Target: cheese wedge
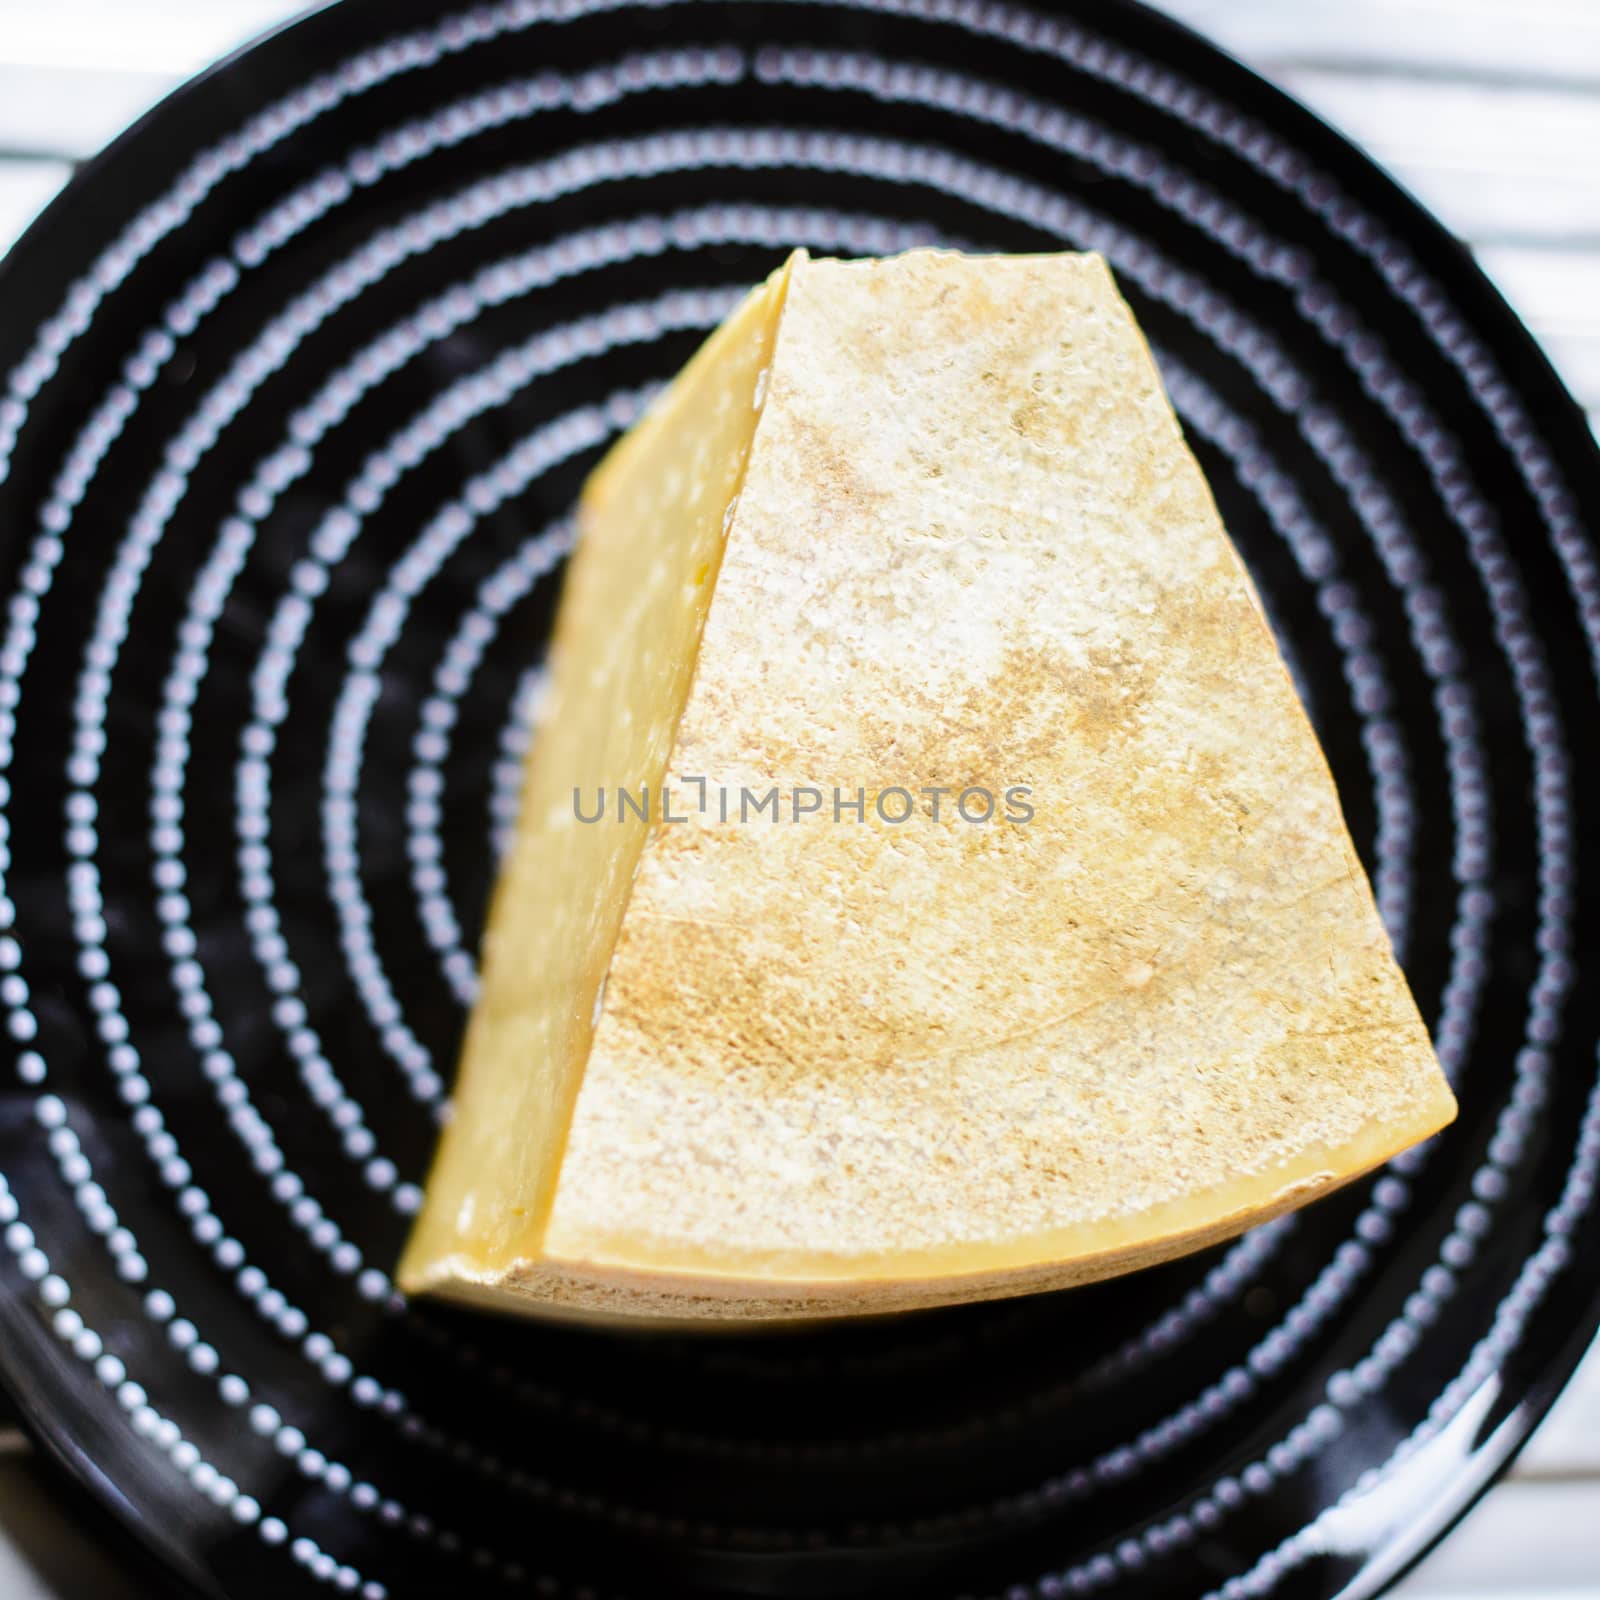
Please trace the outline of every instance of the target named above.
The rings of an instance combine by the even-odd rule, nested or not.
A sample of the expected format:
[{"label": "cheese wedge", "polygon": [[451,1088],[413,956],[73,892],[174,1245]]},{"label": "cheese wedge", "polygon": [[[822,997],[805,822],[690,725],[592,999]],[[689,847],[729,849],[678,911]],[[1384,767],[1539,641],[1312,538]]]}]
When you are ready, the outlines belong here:
[{"label": "cheese wedge", "polygon": [[1060,1287],[1131,1270],[1224,1238],[1357,1176],[1448,1123],[1455,1105],[1378,918],[1324,759],[1131,315],[1096,255],[973,258],[924,250],[884,261],[791,260],[739,308],[590,480],[554,643],[549,713],[531,756],[520,828],[493,905],[454,1109],[400,1275],[404,1288],[541,1314],[743,1322],[898,1310]]}]

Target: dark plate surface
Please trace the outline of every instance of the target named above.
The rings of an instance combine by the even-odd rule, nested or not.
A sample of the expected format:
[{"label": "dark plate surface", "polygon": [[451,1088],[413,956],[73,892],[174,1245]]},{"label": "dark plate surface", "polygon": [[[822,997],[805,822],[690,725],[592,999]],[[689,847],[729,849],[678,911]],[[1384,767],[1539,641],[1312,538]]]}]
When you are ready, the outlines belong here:
[{"label": "dark plate surface", "polygon": [[[1600,924],[1598,459],[1586,426],[1513,316],[1436,224],[1336,135],[1198,38],[1128,3],[1043,11],[972,1],[513,0],[472,10],[373,0],[319,12],[183,89],[80,177],[0,267],[0,1277],[0,1373],[43,1442],[190,1586],[226,1596],[559,1594],[1320,1596],[1373,1593],[1441,1532],[1526,1437],[1597,1321]],[[994,249],[1101,248],[1136,308],[1307,696],[1388,923],[1463,1104],[1458,1126],[1373,1181],[1210,1255],[1078,1293],[799,1336],[663,1341],[503,1324],[400,1302],[387,1278],[415,1204],[474,974],[472,949],[511,800],[575,489],[615,428],[788,245],[856,255],[941,239]]]}]

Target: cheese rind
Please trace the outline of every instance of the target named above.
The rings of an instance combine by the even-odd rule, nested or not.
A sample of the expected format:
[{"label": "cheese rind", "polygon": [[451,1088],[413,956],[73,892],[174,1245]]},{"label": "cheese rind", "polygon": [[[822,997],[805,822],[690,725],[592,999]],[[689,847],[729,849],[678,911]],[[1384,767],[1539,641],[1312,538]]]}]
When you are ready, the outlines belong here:
[{"label": "cheese rind", "polygon": [[[552,1311],[705,1319],[824,1315],[935,1304],[1087,1281],[1224,1237],[1372,1167],[1450,1120],[1454,1105],[1379,922],[1321,753],[1132,319],[1097,256],[974,258],[917,251],[884,263],[794,260],[778,307],[762,408],[663,775],[705,776],[715,792],[863,791],[867,814],[659,825],[642,838],[630,886],[617,895],[603,1002],[581,1063],[547,1215],[511,1249],[484,1250],[473,1227],[408,1256],[407,1284]],[[669,459],[711,428],[682,387],[596,480],[562,625],[581,602],[588,551],[628,537]],[[1002,795],[1027,788],[1031,820],[968,822],[954,807],[962,790]],[[909,822],[884,821],[872,801],[890,787],[922,797]],[[456,1193],[446,1160],[429,1191],[429,1211],[447,1212]],[[533,772],[575,760],[545,735]],[[927,789],[945,789],[940,821],[928,815]]]}]

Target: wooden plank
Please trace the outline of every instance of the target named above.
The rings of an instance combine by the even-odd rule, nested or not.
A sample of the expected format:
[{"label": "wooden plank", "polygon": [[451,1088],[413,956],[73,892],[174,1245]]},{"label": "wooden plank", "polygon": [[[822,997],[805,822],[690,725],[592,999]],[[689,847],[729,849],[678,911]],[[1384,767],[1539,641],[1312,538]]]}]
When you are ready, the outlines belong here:
[{"label": "wooden plank", "polygon": [[1600,249],[1560,251],[1511,247],[1483,246],[1476,251],[1480,263],[1509,297],[1521,304],[1534,330],[1562,335],[1600,335]]},{"label": "wooden plank", "polygon": [[283,0],[53,0],[38,5],[26,0],[0,0],[0,150],[80,158],[96,151],[179,82],[302,9]]},{"label": "wooden plank", "polygon": [[1312,67],[1296,67],[1274,73],[1288,88],[1354,133],[1378,153],[1406,160],[1450,165],[1460,170],[1537,170],[1593,183],[1600,149],[1600,92],[1513,85],[1491,88],[1475,83],[1396,75],[1359,76]]},{"label": "wooden plank", "polygon": [[[1482,247],[1477,251],[1478,259],[1541,341],[1576,398],[1588,408],[1600,409],[1600,250],[1545,250],[1505,247]],[[1600,1431],[1600,1412],[1596,1413],[1596,1426]]]},{"label": "wooden plank", "polygon": [[[1594,1347],[1534,1438],[1518,1458],[1515,1470],[1518,1477],[1534,1479],[1568,1479],[1589,1476],[1600,1480],[1600,1345]],[[1600,1576],[1600,1518],[1596,1518],[1591,1531],[1597,1576]]]},{"label": "wooden plank", "polygon": [[30,0],[0,0],[0,61],[9,64],[70,66],[152,72],[168,78],[195,71],[224,55],[255,34],[274,26],[305,8],[286,0],[51,0],[37,5]]},{"label": "wooden plank", "polygon": [[72,169],[67,163],[52,161],[22,161],[0,160],[0,253],[4,252],[18,235],[67,180]]},{"label": "wooden plank", "polygon": [[[1582,0],[1361,0],[1165,0],[1165,8],[1237,51],[1261,62],[1331,60],[1368,68],[1407,63],[1477,75],[1600,79],[1600,7]],[[34,6],[26,0],[0,0],[0,62],[78,63],[173,75],[191,71],[299,9],[280,0],[56,0]]]},{"label": "wooden plank", "polygon": [[[1600,1588],[1584,1588],[1531,1586],[1525,1578],[1516,1588],[1497,1586],[1492,1592],[1494,1600],[1600,1600]],[[1485,1591],[1451,1587],[1437,1588],[1426,1583],[1416,1588],[1417,1580],[1414,1576],[1394,1591],[1394,1600],[1485,1600]]]},{"label": "wooden plank", "polygon": [[95,153],[166,94],[181,78],[168,72],[54,64],[0,63],[0,149],[12,156],[37,156],[76,160]]},{"label": "wooden plank", "polygon": [[1387,70],[1400,63],[1434,74],[1449,72],[1495,80],[1538,78],[1600,82],[1600,7],[1587,0],[1362,0],[1162,0],[1163,7],[1232,50],[1269,68],[1282,64],[1336,63],[1349,70]]},{"label": "wooden plank", "polygon": [[1395,1592],[1395,1600],[1531,1600],[1556,1591],[1562,1600],[1600,1600],[1600,1482],[1534,1484],[1514,1481],[1499,1485]]},{"label": "wooden plank", "polygon": [[1550,175],[1533,166],[1509,171],[1461,166],[1447,160],[1436,163],[1385,155],[1378,150],[1379,163],[1459,237],[1473,244],[1506,244],[1586,249],[1600,245],[1600,183]]},{"label": "wooden plank", "polygon": [[1600,245],[1600,94],[1520,88],[1485,88],[1478,85],[1392,77],[1358,77],[1309,67],[1278,72],[1283,85],[1364,147],[1464,237],[1474,241]]}]

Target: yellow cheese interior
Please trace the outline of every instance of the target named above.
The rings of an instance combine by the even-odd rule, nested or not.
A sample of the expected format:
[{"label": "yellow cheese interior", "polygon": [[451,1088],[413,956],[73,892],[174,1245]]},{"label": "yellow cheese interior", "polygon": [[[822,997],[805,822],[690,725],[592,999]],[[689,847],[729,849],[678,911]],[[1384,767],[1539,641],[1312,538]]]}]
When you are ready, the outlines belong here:
[{"label": "yellow cheese interior", "polygon": [[[748,296],[590,480],[579,509],[580,549],[571,564],[552,647],[550,696],[525,785],[519,829],[496,890],[482,952],[483,984],[465,1042],[454,1105],[402,1274],[444,1257],[479,1272],[501,1270],[539,1250],[605,977],[647,830],[635,807],[618,807],[617,788],[657,796],[684,702],[756,421],[787,274],[782,271]],[[574,789],[590,817],[603,787],[608,815],[598,824],[578,821]]]}]

